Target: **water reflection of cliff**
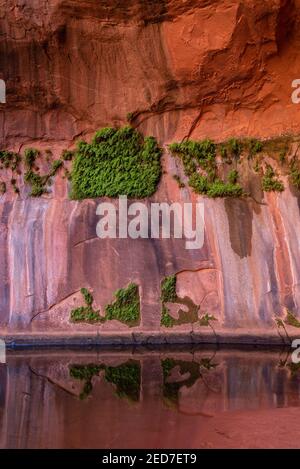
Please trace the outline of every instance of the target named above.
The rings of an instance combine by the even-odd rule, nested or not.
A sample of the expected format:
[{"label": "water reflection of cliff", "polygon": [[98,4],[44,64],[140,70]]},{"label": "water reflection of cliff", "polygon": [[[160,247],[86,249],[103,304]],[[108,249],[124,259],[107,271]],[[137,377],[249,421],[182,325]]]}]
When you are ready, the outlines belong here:
[{"label": "water reflection of cliff", "polygon": [[[232,447],[239,437],[238,428],[229,427],[232,419],[238,419],[236,425],[240,425],[239,419],[267,418],[270,413],[277,421],[281,411],[289,412],[293,406],[293,416],[300,416],[300,372],[291,365],[289,356],[284,356],[278,351],[265,352],[244,350],[154,351],[98,351],[81,352],[75,351],[25,352],[16,352],[8,355],[8,364],[0,366],[0,446],[10,448],[39,447],[101,447],[105,448],[124,447],[212,447],[218,445]],[[259,431],[259,424],[254,427]]]}]

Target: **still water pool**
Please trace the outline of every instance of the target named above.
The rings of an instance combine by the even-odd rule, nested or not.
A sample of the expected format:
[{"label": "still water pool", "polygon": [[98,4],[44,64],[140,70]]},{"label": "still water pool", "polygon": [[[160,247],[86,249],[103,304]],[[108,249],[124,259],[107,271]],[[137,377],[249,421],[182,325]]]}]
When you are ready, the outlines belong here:
[{"label": "still water pool", "polygon": [[0,448],[212,448],[285,448],[300,447],[300,368],[292,364],[289,350],[217,349],[173,349],[162,349],[62,350],[22,351],[8,352],[6,365],[0,365]]}]

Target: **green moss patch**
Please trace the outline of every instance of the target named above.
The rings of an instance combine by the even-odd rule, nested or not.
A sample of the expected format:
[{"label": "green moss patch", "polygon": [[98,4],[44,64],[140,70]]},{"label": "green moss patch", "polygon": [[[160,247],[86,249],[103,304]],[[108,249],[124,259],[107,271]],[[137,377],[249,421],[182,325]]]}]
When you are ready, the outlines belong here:
[{"label": "green moss patch", "polygon": [[269,165],[268,164],[266,170],[262,179],[262,187],[265,192],[269,192],[274,191],[281,192],[284,190],[284,186],[280,179],[277,176],[273,168]]},{"label": "green moss patch", "polygon": [[0,182],[0,195],[2,195],[6,193],[6,186],[5,182],[1,181]]},{"label": "green moss patch", "polygon": [[27,170],[24,176],[25,183],[31,186],[31,190],[29,195],[32,197],[39,197],[46,193],[47,193],[47,186],[51,185],[51,178],[55,176],[59,169],[63,166],[63,162],[61,159],[55,160],[52,163],[49,172],[44,174],[40,174],[40,171],[36,164],[37,163],[37,159],[41,157],[41,153],[39,150],[32,148],[27,148],[24,153],[25,159],[25,166]]},{"label": "green moss patch", "polygon": [[288,310],[284,322],[287,325],[289,325],[293,327],[300,328],[300,322],[292,312]]},{"label": "green moss patch", "polygon": [[[247,166],[241,166],[247,156],[247,160],[253,160],[253,170],[262,175],[262,189],[266,192],[274,191],[279,192],[284,191],[284,185],[272,167],[267,163],[264,174],[261,169],[265,166],[264,159],[265,155],[276,160],[283,166],[290,151],[292,142],[298,140],[289,136],[285,136],[263,141],[252,138],[245,138],[241,139],[233,138],[217,144],[210,140],[196,141],[186,141],[169,145],[170,152],[182,160],[185,175],[188,179],[188,183],[195,193],[212,198],[238,198],[249,195],[239,182],[239,172],[237,167],[245,167],[247,172]],[[291,182],[294,187],[300,188],[300,170],[295,160],[290,164],[289,173]],[[227,180],[221,175],[225,172],[220,170],[225,164],[232,165]]]},{"label": "green moss patch", "polygon": [[62,155],[63,156],[61,156],[64,161],[71,161],[73,159],[74,153],[73,151],[69,150],[63,150]]},{"label": "green moss patch", "polygon": [[[183,163],[185,175],[189,178],[189,184],[196,193],[204,195],[211,198],[226,197],[241,197],[244,193],[243,188],[237,183],[238,173],[235,169],[234,179],[230,173],[229,181],[222,181],[218,176],[217,166],[216,161],[217,145],[210,140],[205,140],[200,142],[192,141],[187,141],[180,143],[174,143],[169,146],[170,151],[175,155],[179,156]],[[227,143],[229,144],[220,147],[222,156],[227,158],[228,154],[233,155],[236,159],[240,153],[240,146],[238,141],[234,140]]]},{"label": "green moss patch", "polygon": [[21,160],[21,156],[17,153],[9,151],[3,150],[5,151],[0,151],[0,169],[11,169],[13,173],[14,171],[18,170],[19,165]]},{"label": "green moss patch", "polygon": [[81,293],[84,299],[86,305],[72,310],[71,312],[70,321],[75,323],[78,322],[97,323],[101,323],[105,321],[105,318],[101,317],[99,311],[94,310],[92,306],[93,298],[90,292],[86,288],[82,288]]},{"label": "green moss patch", "polygon": [[123,195],[134,198],[143,198],[151,196],[156,190],[161,174],[161,167],[160,160],[162,152],[154,138],[150,137],[143,138],[140,133],[130,127],[124,127],[120,129],[104,128],[96,133],[91,143],[81,141],[78,145],[73,164],[72,173],[72,187],[71,198],[76,199],[94,198],[103,196],[116,197]]},{"label": "green moss patch", "polygon": [[[178,325],[189,323],[194,323],[198,321],[198,316],[199,306],[194,304],[194,302],[188,297],[181,298],[177,295],[176,288],[176,275],[175,275],[164,278],[161,283],[161,297],[162,305],[161,322],[161,326],[169,328]],[[184,306],[184,308],[179,308],[178,315],[178,320],[172,317],[166,303],[172,303]]]},{"label": "green moss patch", "polygon": [[110,320],[117,320],[125,324],[130,327],[133,327],[139,325],[140,319],[140,303],[139,290],[137,284],[132,283],[127,287],[119,290],[115,293],[116,301],[111,304],[106,306],[105,311],[105,316],[101,316],[99,311],[94,310],[92,305],[94,300],[92,295],[86,288],[82,288],[81,291],[83,298],[85,302],[85,306],[81,306],[71,311],[70,318],[70,322],[83,322],[92,324],[95,323],[103,323]]},{"label": "green moss patch", "polygon": [[290,179],[293,186],[300,190],[300,171],[298,163],[295,160],[291,162],[290,169]]},{"label": "green moss patch", "polygon": [[[16,174],[21,175],[22,173],[20,165],[22,161],[24,164],[24,182],[31,187],[30,196],[35,197],[39,197],[48,192],[46,187],[52,184],[52,178],[63,165],[63,161],[59,159],[53,161],[48,173],[44,174],[40,174],[39,166],[37,166],[38,160],[42,157],[42,153],[37,148],[26,148],[24,152],[24,158],[19,154],[9,151],[0,151],[0,169],[10,169],[12,172],[11,184],[15,193],[20,193],[17,183]],[[49,158],[49,154],[53,155],[50,150],[45,150],[45,154],[47,155],[46,159],[48,163],[50,162]]]},{"label": "green moss patch", "polygon": [[106,311],[105,320],[117,320],[131,327],[138,326],[140,319],[140,302],[138,286],[132,282],[127,288],[121,289],[115,293],[116,301],[110,305],[106,306]]},{"label": "green moss patch", "polygon": [[161,300],[164,302],[173,302],[175,301],[177,297],[176,288],[176,275],[172,275],[163,279],[161,283]]}]

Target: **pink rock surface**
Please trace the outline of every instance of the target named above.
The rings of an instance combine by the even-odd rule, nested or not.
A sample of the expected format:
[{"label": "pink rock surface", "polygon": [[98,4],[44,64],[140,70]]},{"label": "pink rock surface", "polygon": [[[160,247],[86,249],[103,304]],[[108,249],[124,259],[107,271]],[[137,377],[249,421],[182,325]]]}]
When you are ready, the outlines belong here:
[{"label": "pink rock surface", "polygon": [[[144,133],[155,135],[163,145],[187,136],[194,138],[210,137],[220,141],[231,136],[253,136],[266,138],[286,133],[300,134],[299,107],[291,102],[291,84],[298,74],[297,61],[300,33],[299,1],[190,1],[180,2],[173,0],[147,2],[128,0],[124,2],[86,0],[16,1],[10,0],[0,5],[0,71],[7,84],[7,105],[0,105],[0,142],[3,147],[17,150],[32,145],[39,148],[51,148],[57,158],[63,148],[71,148],[79,137],[88,137],[98,128],[105,125],[123,125],[129,112],[134,113],[133,124]],[[161,327],[160,282],[167,275],[178,274],[178,295],[188,297],[218,318],[216,326],[219,334],[228,332],[238,335],[246,333],[278,335],[273,319],[274,314],[283,314],[285,306],[300,313],[300,271],[298,233],[300,228],[299,197],[287,187],[284,193],[265,196],[263,206],[251,200],[205,200],[205,244],[202,250],[187,251],[181,240],[100,240],[96,238],[96,201],[69,201],[67,182],[58,176],[50,194],[37,199],[28,197],[28,191],[23,185],[18,198],[9,191],[0,198],[0,334],[32,333],[96,334],[128,331],[127,327],[115,321],[98,326],[69,324],[70,309],[81,304],[80,287],[92,289],[97,307],[101,310],[114,299],[113,292],[133,281],[140,286],[142,319],[135,331],[171,333]],[[171,175],[179,171],[173,159],[166,154],[164,164],[167,171],[151,201],[197,201],[189,189],[179,190]],[[201,331],[200,325],[177,326],[177,331]]]}]

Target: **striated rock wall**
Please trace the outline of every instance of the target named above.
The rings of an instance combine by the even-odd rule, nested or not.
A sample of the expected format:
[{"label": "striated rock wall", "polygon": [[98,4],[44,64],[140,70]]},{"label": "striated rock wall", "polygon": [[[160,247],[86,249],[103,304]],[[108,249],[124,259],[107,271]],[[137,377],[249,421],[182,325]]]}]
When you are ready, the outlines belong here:
[{"label": "striated rock wall", "polygon": [[[78,137],[87,138],[98,128],[107,125],[124,125],[130,112],[131,123],[143,133],[155,135],[163,145],[188,136],[195,139],[207,137],[220,141],[232,136],[268,138],[288,133],[300,134],[299,107],[291,102],[291,82],[299,76],[298,56],[300,15],[300,0],[237,1],[179,0],[147,1],[11,0],[0,3],[0,75],[7,83],[7,104],[0,104],[0,140],[2,148],[21,150],[32,145],[42,149],[51,148],[56,159],[64,148],[73,148]],[[298,234],[300,227],[299,196],[284,177],[286,189],[283,193],[260,194],[260,200],[205,200],[205,244],[201,250],[187,251],[182,240],[100,240],[96,238],[96,200],[70,201],[68,197],[68,182],[59,174],[50,193],[37,199],[30,198],[20,175],[21,194],[17,196],[10,190],[0,198],[0,330],[2,335],[15,336],[19,334],[95,337],[117,336],[117,340],[146,340],[161,333],[164,340],[203,340],[210,332],[196,324],[183,324],[170,330],[161,327],[160,282],[166,275],[177,274],[177,294],[182,297],[187,296],[205,312],[211,312],[218,320],[214,327],[220,336],[244,340],[248,336],[274,341],[278,334],[273,318],[275,313],[283,315],[285,306],[296,314],[300,313],[300,270]],[[86,324],[74,325],[69,322],[70,309],[82,304],[80,287],[92,289],[96,306],[102,311],[114,298],[113,292],[133,281],[139,285],[141,298],[141,324],[133,330],[115,320],[99,326]],[[175,160],[166,153],[163,162],[165,172],[157,192],[150,201],[188,202],[197,200],[188,188],[179,190],[171,175],[180,172]],[[296,328],[288,328],[291,336]]]}]

